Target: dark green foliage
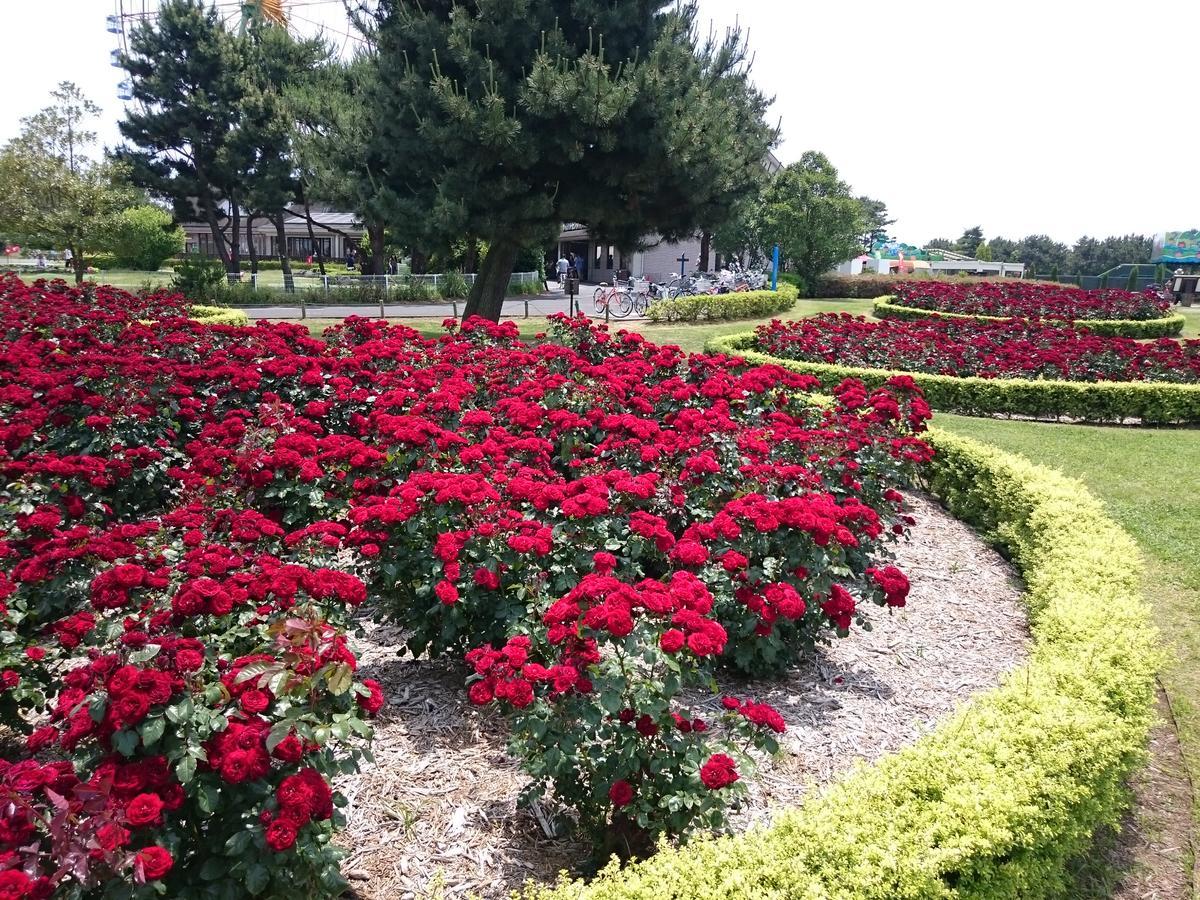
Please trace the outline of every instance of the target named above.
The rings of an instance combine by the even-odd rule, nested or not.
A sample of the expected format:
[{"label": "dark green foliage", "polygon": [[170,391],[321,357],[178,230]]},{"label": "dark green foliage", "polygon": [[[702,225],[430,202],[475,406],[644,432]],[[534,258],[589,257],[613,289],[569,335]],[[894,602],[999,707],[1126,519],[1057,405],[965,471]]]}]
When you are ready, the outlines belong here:
[{"label": "dark green foliage", "polygon": [[174,266],[174,277],[170,286],[192,300],[209,300],[216,299],[226,281],[225,270],[219,260],[198,254],[188,254]]},{"label": "dark green foliage", "polygon": [[809,150],[795,163],[784,168],[773,180],[766,192],[761,217],[761,244],[765,246],[778,243],[786,260],[805,283],[812,283],[832,267],[859,252],[864,223],[862,203],[851,195],[849,186],[839,178],[837,171],[823,154]]},{"label": "dark green foliage", "polygon": [[1053,282],[1058,282],[1060,278],[1058,265],[1053,265],[1050,270],[1050,280]]},{"label": "dark green foliage", "polygon": [[954,250],[967,256],[974,257],[979,246],[984,243],[983,231],[981,226],[975,226],[964,231],[962,235],[955,244]]},{"label": "dark green foliage", "polygon": [[1133,266],[1130,270],[1126,285],[1126,289],[1130,291],[1134,291],[1137,289],[1139,278],[1139,270],[1137,266]]},{"label": "dark green foliage", "polygon": [[1106,272],[1101,275],[1099,286],[1100,289],[1108,289],[1109,285],[1109,274],[1110,273]]},{"label": "dark green foliage", "polygon": [[677,8],[663,0],[525,0],[463,4],[443,0],[384,0],[378,7],[375,36],[379,72],[367,91],[391,221],[419,217],[443,237],[472,233],[487,241],[490,249],[468,303],[468,312],[496,317],[520,248],[539,243],[546,232],[564,221],[582,222],[611,243],[631,249],[647,232],[678,239],[721,224],[756,177],[775,133],[762,122],[767,100],[749,84],[744,43],[736,31],[723,40],[698,41],[693,3]]},{"label": "dark green foliage", "polygon": [[116,219],[108,243],[117,267],[148,271],[157,271],[167,259],[181,252],[184,246],[184,233],[173,221],[171,215],[157,206],[143,205],[124,210]]}]

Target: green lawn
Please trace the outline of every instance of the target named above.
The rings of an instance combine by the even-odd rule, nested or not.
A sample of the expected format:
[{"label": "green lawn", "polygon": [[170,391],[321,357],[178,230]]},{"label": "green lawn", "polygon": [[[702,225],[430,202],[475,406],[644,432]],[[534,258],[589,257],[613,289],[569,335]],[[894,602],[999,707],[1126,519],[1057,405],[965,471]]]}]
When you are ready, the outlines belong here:
[{"label": "green lawn", "polygon": [[[1200,429],[1144,429],[1066,425],[981,419],[939,414],[934,419],[942,427],[1015,452],[1080,479],[1107,504],[1114,517],[1138,540],[1148,562],[1145,589],[1172,657],[1161,676],[1176,718],[1183,753],[1195,787],[1200,771],[1200,515]],[[1197,810],[1200,797],[1194,796],[1193,810]]]}]

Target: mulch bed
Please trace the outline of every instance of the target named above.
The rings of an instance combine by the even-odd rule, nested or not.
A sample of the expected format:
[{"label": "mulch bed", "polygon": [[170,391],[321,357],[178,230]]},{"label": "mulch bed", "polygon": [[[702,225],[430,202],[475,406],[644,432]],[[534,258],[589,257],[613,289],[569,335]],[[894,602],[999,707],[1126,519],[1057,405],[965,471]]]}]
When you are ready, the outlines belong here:
[{"label": "mulch bed", "polygon": [[[779,681],[725,684],[731,693],[770,702],[789,724],[778,757],[764,760],[750,787],[749,800],[733,819],[736,829],[770,821],[774,814],[846,772],[855,760],[869,760],[913,742],[973,694],[993,686],[1025,658],[1029,629],[1020,600],[1021,586],[1011,567],[971,530],[924,497],[910,497],[917,522],[910,541],[896,545],[897,563],[913,582],[907,608],[895,611],[869,607],[873,629],[818,649],[812,660]],[[442,892],[445,897],[502,898],[528,880],[553,881],[560,870],[571,870],[588,857],[588,847],[566,838],[550,837],[559,831],[552,808],[518,809],[515,801],[527,779],[505,752],[505,719],[467,704],[462,666],[452,660],[431,661],[403,655],[403,632],[364,620],[360,674],[381,680],[389,702],[376,725],[375,765],[338,783],[351,802],[348,826],[338,840],[349,852],[343,868],[361,900],[414,900]],[[716,699],[698,695],[691,708],[703,716]]]}]

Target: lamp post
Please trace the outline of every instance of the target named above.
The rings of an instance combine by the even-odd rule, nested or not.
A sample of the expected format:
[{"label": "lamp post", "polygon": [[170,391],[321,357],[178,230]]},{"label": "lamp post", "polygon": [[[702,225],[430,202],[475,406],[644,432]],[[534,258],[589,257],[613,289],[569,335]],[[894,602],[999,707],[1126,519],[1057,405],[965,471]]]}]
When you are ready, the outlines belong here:
[{"label": "lamp post", "polygon": [[780,265],[780,248],[779,244],[775,244],[773,250],[773,258],[771,282],[771,291],[777,291],[779,269]]}]

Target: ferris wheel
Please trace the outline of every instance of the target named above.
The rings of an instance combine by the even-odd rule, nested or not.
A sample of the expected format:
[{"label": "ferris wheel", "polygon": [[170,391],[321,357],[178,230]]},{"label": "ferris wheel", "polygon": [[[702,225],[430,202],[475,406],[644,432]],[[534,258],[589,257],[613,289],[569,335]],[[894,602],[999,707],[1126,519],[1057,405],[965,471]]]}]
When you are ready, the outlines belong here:
[{"label": "ferris wheel", "polygon": [[[210,4],[222,18],[227,27],[240,30],[255,22],[286,28],[298,33],[315,29],[356,41],[360,38],[323,20],[322,9],[345,8],[345,0],[210,0]],[[117,47],[111,51],[112,66],[120,68],[120,56],[128,52],[132,33],[140,24],[156,19],[163,0],[113,0],[114,12],[106,17],[106,30],[116,36]],[[132,100],[132,85],[127,79],[118,84],[118,97],[122,100]]]}]

